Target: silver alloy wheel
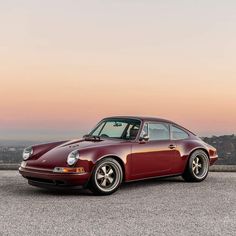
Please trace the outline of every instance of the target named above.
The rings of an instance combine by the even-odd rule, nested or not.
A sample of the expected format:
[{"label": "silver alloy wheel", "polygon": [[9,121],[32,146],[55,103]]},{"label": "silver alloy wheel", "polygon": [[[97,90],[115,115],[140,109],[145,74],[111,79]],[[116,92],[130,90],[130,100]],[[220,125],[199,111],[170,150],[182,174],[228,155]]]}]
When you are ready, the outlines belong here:
[{"label": "silver alloy wheel", "polygon": [[118,185],[120,183],[121,175],[119,168],[117,167],[115,163],[109,162],[101,164],[98,168],[95,174],[95,182],[98,188],[103,191],[108,192],[109,192],[115,189]]},{"label": "silver alloy wheel", "polygon": [[196,178],[201,179],[205,177],[208,172],[208,170],[209,166],[207,157],[204,155],[198,155],[193,159],[192,166],[192,172]]}]

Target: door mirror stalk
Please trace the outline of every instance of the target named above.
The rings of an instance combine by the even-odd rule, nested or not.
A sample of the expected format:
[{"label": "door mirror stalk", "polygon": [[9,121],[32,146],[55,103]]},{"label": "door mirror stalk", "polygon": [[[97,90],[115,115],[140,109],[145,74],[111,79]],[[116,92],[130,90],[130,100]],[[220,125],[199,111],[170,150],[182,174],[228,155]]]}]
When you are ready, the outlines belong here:
[{"label": "door mirror stalk", "polygon": [[139,141],[142,143],[144,143],[148,141],[149,140],[149,136],[147,134],[145,135],[144,136],[139,138]]}]

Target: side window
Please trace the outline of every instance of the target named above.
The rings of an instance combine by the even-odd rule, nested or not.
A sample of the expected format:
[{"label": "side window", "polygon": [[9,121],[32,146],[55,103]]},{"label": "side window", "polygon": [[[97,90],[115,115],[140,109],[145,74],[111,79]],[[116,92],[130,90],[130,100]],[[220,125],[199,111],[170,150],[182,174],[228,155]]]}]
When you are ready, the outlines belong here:
[{"label": "side window", "polygon": [[169,126],[168,124],[160,123],[149,123],[148,127],[149,139],[150,141],[159,140],[168,140],[170,139]]},{"label": "side window", "polygon": [[127,131],[126,135],[126,139],[134,140],[136,138],[140,128],[140,124],[133,124],[135,125],[130,124]]},{"label": "side window", "polygon": [[181,129],[174,126],[173,125],[171,129],[172,135],[172,139],[175,140],[179,140],[186,139],[190,136],[186,133],[188,132],[186,132]]}]

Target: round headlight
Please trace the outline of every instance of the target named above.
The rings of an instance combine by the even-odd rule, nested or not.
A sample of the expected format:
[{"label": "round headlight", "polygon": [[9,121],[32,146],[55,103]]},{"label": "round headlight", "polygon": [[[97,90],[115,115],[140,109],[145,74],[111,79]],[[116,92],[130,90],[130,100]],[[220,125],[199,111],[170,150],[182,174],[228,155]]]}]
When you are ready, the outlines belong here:
[{"label": "round headlight", "polygon": [[23,154],[23,158],[25,161],[29,159],[33,154],[33,148],[32,147],[28,147],[24,149]]},{"label": "round headlight", "polygon": [[73,151],[68,155],[67,162],[68,165],[71,166],[75,164],[79,158],[79,154],[77,150]]}]

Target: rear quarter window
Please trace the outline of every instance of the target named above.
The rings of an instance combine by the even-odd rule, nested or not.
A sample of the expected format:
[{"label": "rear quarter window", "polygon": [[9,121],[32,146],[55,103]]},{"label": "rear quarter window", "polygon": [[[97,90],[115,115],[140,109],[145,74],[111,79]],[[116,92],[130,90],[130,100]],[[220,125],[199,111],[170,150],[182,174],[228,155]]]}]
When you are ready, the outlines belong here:
[{"label": "rear quarter window", "polygon": [[172,125],[171,128],[171,132],[172,140],[181,140],[189,138],[189,134],[187,132],[182,129]]}]

